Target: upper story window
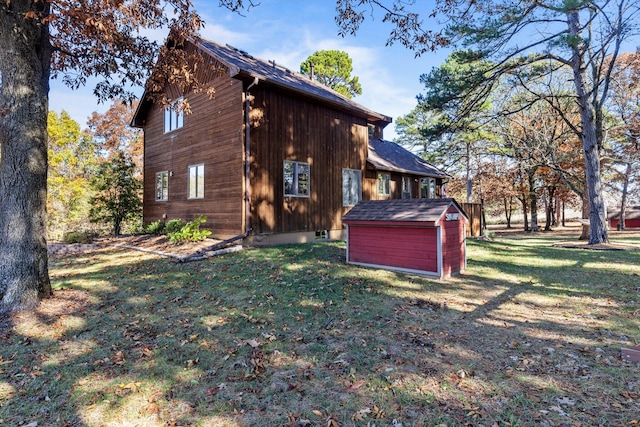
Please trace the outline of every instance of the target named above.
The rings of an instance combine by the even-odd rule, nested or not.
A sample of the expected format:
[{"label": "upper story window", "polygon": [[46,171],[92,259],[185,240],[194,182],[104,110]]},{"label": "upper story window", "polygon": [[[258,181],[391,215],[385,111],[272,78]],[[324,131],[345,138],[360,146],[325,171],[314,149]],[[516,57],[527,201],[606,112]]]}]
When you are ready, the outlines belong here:
[{"label": "upper story window", "polygon": [[390,194],[390,174],[384,173],[379,173],[378,176],[378,195],[387,196],[391,195]]},{"label": "upper story window", "polygon": [[188,199],[199,199],[204,198],[204,164],[200,164],[196,165],[188,166]]},{"label": "upper story window", "polygon": [[183,127],[183,119],[184,113],[181,111],[176,111],[174,107],[184,99],[180,97],[173,102],[168,106],[164,108],[164,133],[167,133],[177,129]]},{"label": "upper story window", "polygon": [[436,182],[435,178],[420,178],[420,198],[426,198],[431,199],[436,198]]},{"label": "upper story window", "polygon": [[310,177],[310,166],[308,163],[292,161],[284,161],[284,196],[305,197],[309,197],[310,193],[309,187]]},{"label": "upper story window", "polygon": [[168,179],[169,175],[168,171],[164,171],[156,173],[156,201],[168,201]]},{"label": "upper story window", "polygon": [[344,207],[355,206],[362,198],[362,184],[361,171],[358,170],[343,168],[342,179],[343,203]]},{"label": "upper story window", "polygon": [[402,199],[408,199],[412,198],[411,183],[411,177],[407,176],[403,176],[402,179]]}]

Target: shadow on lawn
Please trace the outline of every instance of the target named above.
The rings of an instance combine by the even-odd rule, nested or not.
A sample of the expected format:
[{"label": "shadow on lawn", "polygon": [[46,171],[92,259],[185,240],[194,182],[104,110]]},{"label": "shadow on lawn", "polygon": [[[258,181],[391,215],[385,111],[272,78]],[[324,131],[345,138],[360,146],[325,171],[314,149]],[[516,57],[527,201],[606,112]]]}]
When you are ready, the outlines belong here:
[{"label": "shadow on lawn", "polygon": [[[0,419],[8,423],[87,426],[107,424],[166,425],[302,425],[305,418],[313,425],[325,425],[332,419],[363,426],[368,421],[388,426],[394,418],[406,425],[494,422],[519,424],[572,421],[590,424],[604,420],[612,424],[631,421],[633,404],[619,397],[629,371],[616,358],[611,343],[620,339],[609,316],[618,307],[627,303],[624,288],[632,284],[632,276],[587,266],[598,264],[601,255],[501,242],[473,243],[494,256],[471,259],[468,274],[446,282],[344,265],[343,244],[298,245],[249,250],[200,263],[180,264],[146,255],[106,250],[98,253],[55,261],[52,270],[57,288],[56,298],[63,303],[67,292],[83,294],[81,304],[73,294],[60,314],[21,319],[13,333],[2,337],[1,361],[6,380],[0,381]],[[561,267],[539,266],[526,269],[500,258],[511,250],[522,256],[567,260]],[[593,381],[607,383],[608,396],[585,397]],[[509,277],[495,280],[477,272],[502,270]],[[602,287],[581,284],[580,277],[588,270],[591,283],[602,281]],[[633,262],[619,254],[621,264]]]}]

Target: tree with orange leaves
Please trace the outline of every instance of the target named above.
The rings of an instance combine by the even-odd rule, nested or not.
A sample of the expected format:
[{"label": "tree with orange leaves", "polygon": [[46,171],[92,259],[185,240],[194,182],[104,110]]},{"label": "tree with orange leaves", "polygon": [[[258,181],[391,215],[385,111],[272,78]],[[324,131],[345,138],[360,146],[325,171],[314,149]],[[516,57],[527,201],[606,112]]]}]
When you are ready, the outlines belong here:
[{"label": "tree with orange leaves", "polygon": [[138,102],[127,103],[120,100],[113,100],[111,105],[108,110],[103,113],[93,112],[88,120],[87,125],[94,142],[98,147],[103,158],[109,160],[114,158],[122,153],[132,161],[136,168],[135,175],[140,177],[142,173],[143,138],[141,130],[129,126],[130,121],[134,114],[138,104]]}]

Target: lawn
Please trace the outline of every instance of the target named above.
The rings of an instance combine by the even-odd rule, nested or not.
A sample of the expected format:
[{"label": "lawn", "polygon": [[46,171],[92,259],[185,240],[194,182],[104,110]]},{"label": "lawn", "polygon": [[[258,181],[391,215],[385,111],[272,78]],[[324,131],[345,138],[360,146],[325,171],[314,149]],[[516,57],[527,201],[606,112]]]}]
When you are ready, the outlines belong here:
[{"label": "lawn", "polygon": [[[38,312],[17,315],[10,328],[0,331],[0,425],[15,426],[409,426],[623,426],[637,424],[640,417],[640,365],[621,360],[620,349],[639,343],[640,251],[600,251],[554,247],[553,243],[568,237],[557,233],[540,233],[535,235],[503,234],[491,241],[468,240],[468,270],[464,275],[444,281],[345,265],[345,244],[341,242],[250,249],[195,263],[181,264],[146,253],[112,248],[52,259],[50,269],[56,291],[53,299],[45,301]],[[619,241],[640,246],[640,233],[612,233]]]}]

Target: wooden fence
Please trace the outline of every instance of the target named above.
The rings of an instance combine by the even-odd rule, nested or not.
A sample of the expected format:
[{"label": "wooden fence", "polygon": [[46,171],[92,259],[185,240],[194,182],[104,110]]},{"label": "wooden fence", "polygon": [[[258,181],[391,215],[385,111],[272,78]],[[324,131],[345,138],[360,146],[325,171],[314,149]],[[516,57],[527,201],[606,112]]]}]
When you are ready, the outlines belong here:
[{"label": "wooden fence", "polygon": [[483,230],[482,221],[482,204],[478,203],[459,203],[459,204],[469,219],[469,224],[467,228],[466,233],[467,237],[478,237],[482,235],[482,228]]}]

